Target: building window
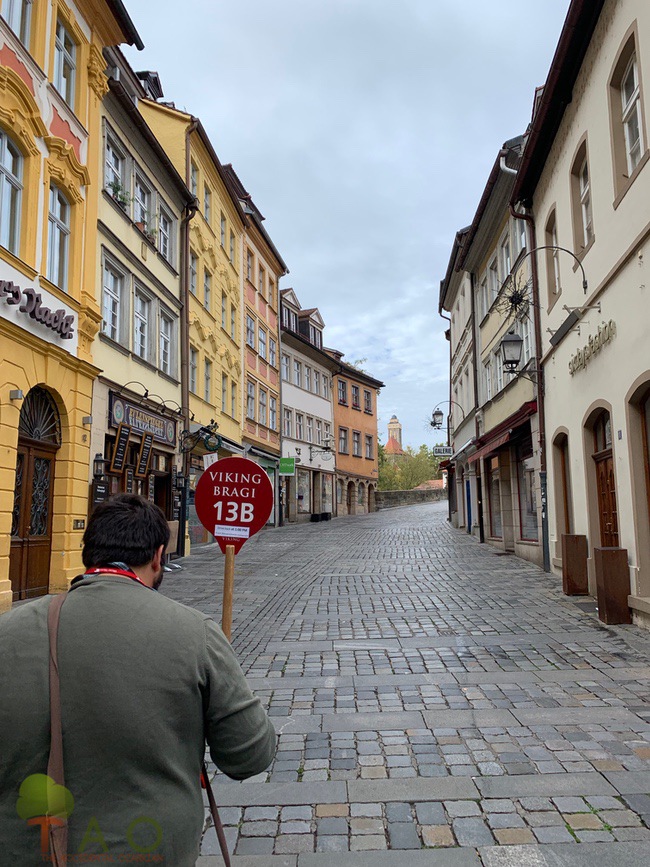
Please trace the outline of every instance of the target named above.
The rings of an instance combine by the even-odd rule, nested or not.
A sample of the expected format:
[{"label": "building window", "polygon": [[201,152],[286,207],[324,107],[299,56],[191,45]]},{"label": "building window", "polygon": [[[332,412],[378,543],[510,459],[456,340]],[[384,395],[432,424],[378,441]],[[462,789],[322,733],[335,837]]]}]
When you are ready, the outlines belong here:
[{"label": "building window", "polygon": [[359,483],[358,488],[357,497],[357,501],[358,505],[363,506],[365,505],[365,489],[363,484]]},{"label": "building window", "polygon": [[526,235],[526,225],[524,220],[520,219],[516,219],[514,225],[514,233],[517,255],[526,248],[527,244]]},{"label": "building window", "polygon": [[134,190],[134,221],[143,231],[148,229],[148,225],[150,210],[151,196],[151,192],[148,186],[140,176],[136,174]]},{"label": "building window", "polygon": [[577,153],[572,172],[572,197],[575,247],[576,251],[584,250],[593,240],[594,234],[593,227],[589,169],[588,165],[587,144],[584,140]]},{"label": "building window", "polygon": [[511,269],[511,253],[509,232],[508,228],[505,238],[502,240],[500,248],[502,276],[503,282],[509,276]]},{"label": "building window", "polygon": [[212,362],[206,358],[204,369],[204,400],[211,404],[212,402]]},{"label": "building window", "polygon": [[252,283],[253,263],[253,255],[249,248],[246,252],[246,278]]},{"label": "building window", "polygon": [[105,149],[105,186],[120,203],[125,205],[127,200],[125,185],[125,158],[124,154],[114,141],[111,136],[107,135]]},{"label": "building window", "polygon": [[105,262],[103,272],[103,299],[102,308],[103,314],[102,333],[117,342],[121,342],[121,309],[124,287],[124,275],[115,269],[109,264]]},{"label": "building window", "polygon": [[519,496],[520,538],[523,540],[538,541],[538,527],[535,476],[532,441],[531,437],[527,437],[516,449],[516,455]]},{"label": "building window", "polygon": [[318,329],[313,325],[309,324],[309,338],[311,343],[318,348],[322,348],[322,335],[319,329]]},{"label": "building window", "polygon": [[274,338],[269,338],[269,362],[271,366],[276,367],[277,363],[277,344]]},{"label": "building window", "polygon": [[70,205],[61,191],[56,186],[50,185],[50,191],[48,229],[48,260],[47,279],[62,289],[66,290],[70,229]]},{"label": "building window", "polygon": [[269,425],[270,429],[275,431],[277,428],[277,399],[271,395],[269,402]]},{"label": "building window", "polygon": [[204,186],[204,218],[209,225],[211,222],[211,190],[206,183]]},{"label": "building window", "polygon": [[260,265],[258,269],[258,291],[263,297],[265,293],[265,272],[264,268]]},{"label": "building window", "polygon": [[231,382],[231,414],[234,419],[237,415],[237,386],[235,382]]},{"label": "building window", "polygon": [[591,200],[588,163],[585,157],[579,172],[579,183],[582,224],[584,235],[584,245],[586,246],[591,240],[593,236],[593,228]]},{"label": "building window", "polygon": [[339,453],[344,454],[349,454],[348,439],[348,428],[339,427]]},{"label": "building window", "polygon": [[56,27],[55,50],[54,85],[69,106],[74,110],[75,93],[76,45],[63,23],[58,19]]},{"label": "building window", "polygon": [[491,361],[489,360],[484,363],[484,376],[485,388],[486,400],[491,400],[492,396],[492,368]]},{"label": "building window", "polygon": [[643,142],[641,130],[641,118],[639,80],[636,54],[633,54],[624,73],[621,87],[622,119],[625,141],[625,148],[628,172],[630,176],[638,164],[643,150]]},{"label": "building window", "polygon": [[261,389],[259,391],[259,413],[258,420],[260,424],[266,426],[267,424],[267,392]]},{"label": "building window", "polygon": [[222,292],[221,299],[221,327],[226,330],[227,324],[227,299],[226,294]]},{"label": "building window", "polygon": [[21,210],[22,184],[22,173],[23,161],[20,153],[13,142],[0,130],[0,244],[13,253],[17,255],[19,251],[19,234]]},{"label": "building window", "polygon": [[361,457],[361,433],[357,431],[353,431],[353,456],[357,457]]},{"label": "building window", "polygon": [[148,297],[140,291],[136,289],[134,296],[134,353],[143,359],[147,359],[149,354],[149,323],[151,303]]},{"label": "building window", "polygon": [[365,455],[366,459],[374,459],[373,448],[373,437],[370,435],[365,435]]},{"label": "building window", "polygon": [[489,504],[490,522],[490,536],[494,538],[502,538],[502,523],[500,493],[500,485],[499,458],[496,456],[486,461],[487,467],[487,483]]},{"label": "building window", "polygon": [[234,303],[231,303],[231,308],[230,313],[231,311],[230,322],[230,333],[231,339],[235,340],[236,334],[236,309]]},{"label": "building window", "polygon": [[251,316],[247,315],[246,320],[246,344],[255,350],[255,322]]},{"label": "building window", "polygon": [[269,277],[268,301],[271,306],[275,306],[275,284],[273,280]]},{"label": "building window", "polygon": [[621,194],[626,188],[630,178],[639,164],[646,148],[646,140],[642,109],[642,85],[636,41],[636,34],[632,34],[619,53],[610,82],[610,112],[616,187],[617,194]]},{"label": "building window", "polygon": [[235,237],[233,232],[231,230],[230,234],[229,245],[229,257],[230,261],[234,266],[235,260]]},{"label": "building window", "polygon": [[331,427],[330,423],[326,422],[324,424],[324,443],[326,446],[330,446],[332,437],[331,434]]},{"label": "building window", "polygon": [[190,290],[193,295],[197,295],[197,284],[198,262],[197,256],[192,252],[190,254]]},{"label": "building window", "polygon": [[496,377],[496,393],[499,393],[503,388],[503,370],[501,352],[497,351],[494,355],[494,361]]},{"label": "building window", "polygon": [[210,272],[206,269],[204,269],[204,305],[207,310],[210,310],[211,306],[211,296],[212,276]]},{"label": "building window", "polygon": [[226,373],[222,373],[221,388],[221,406],[223,414],[227,414],[228,410],[227,400],[228,392],[228,377]]},{"label": "building window", "polygon": [[302,365],[300,361],[294,359],[294,384],[297,386],[302,387]]},{"label": "building window", "polygon": [[247,384],[247,418],[255,421],[255,384],[249,381]]},{"label": "building window", "polygon": [[313,390],[315,394],[320,395],[321,385],[321,376],[320,371],[314,369],[314,377]]},{"label": "building window", "polygon": [[358,386],[352,384],[351,389],[352,407],[355,409],[360,409],[360,390]]},{"label": "building window", "polygon": [[549,307],[553,304],[557,298],[561,293],[559,256],[556,213],[554,208],[548,218],[545,229],[546,261]]},{"label": "building window", "polygon": [[372,405],[372,395],[370,391],[364,389],[364,412],[370,414],[373,412]]},{"label": "building window", "polygon": [[521,333],[523,340],[522,355],[522,359],[524,366],[533,356],[532,331],[532,325],[529,316],[525,315],[521,321]]},{"label": "building window", "polygon": [[490,299],[490,305],[497,298],[499,291],[499,280],[497,259],[494,257],[488,268],[488,283]]},{"label": "building window", "polygon": [[296,412],[296,439],[301,440],[303,439],[303,414]]},{"label": "building window", "polygon": [[220,243],[223,249],[225,249],[226,243],[226,228],[227,228],[225,215],[222,212],[220,215]]},{"label": "building window", "polygon": [[347,405],[347,382],[343,380],[339,379],[338,382],[338,403],[343,405]]},{"label": "building window", "polygon": [[2,0],[2,16],[13,31],[18,37],[25,47],[29,47],[29,31],[32,0]]},{"label": "building window", "polygon": [[283,407],[283,431],[285,437],[292,437],[292,410]]},{"label": "building window", "polygon": [[267,336],[266,332],[263,328],[259,327],[258,332],[258,353],[262,359],[266,360],[267,356]]},{"label": "building window", "polygon": [[314,419],[308,415],[306,422],[307,438],[307,443],[312,443],[314,434]]},{"label": "building window", "polygon": [[198,357],[198,351],[194,348],[190,346],[189,371],[189,389],[191,393],[196,394],[197,392],[197,379]]},{"label": "building window", "polygon": [[198,171],[197,167],[194,162],[191,162],[190,175],[190,186],[191,192],[193,196],[198,197]]},{"label": "building window", "polygon": [[322,421],[317,419],[316,422],[316,442],[319,446],[322,445]]},{"label": "building window", "polygon": [[288,355],[282,353],[281,364],[281,380],[288,382],[289,380],[289,376],[290,360]]},{"label": "building window", "polygon": [[330,395],[330,382],[327,376],[325,374],[323,377],[323,397],[329,401]]},{"label": "building window", "polygon": [[490,306],[489,294],[488,293],[488,281],[487,275],[482,278],[480,284],[479,296],[480,298],[479,305],[480,319],[482,320],[486,316]]},{"label": "building window", "polygon": [[171,262],[172,250],[171,242],[172,238],[172,219],[169,213],[161,206],[159,216],[158,239],[158,248],[161,255],[169,262]]},{"label": "building window", "polygon": [[311,376],[312,372],[310,367],[306,365],[304,372],[304,386],[306,390],[311,392],[312,377]]},{"label": "building window", "polygon": [[173,320],[167,315],[161,312],[160,317],[159,348],[159,363],[161,371],[170,376],[172,375],[172,344]]}]

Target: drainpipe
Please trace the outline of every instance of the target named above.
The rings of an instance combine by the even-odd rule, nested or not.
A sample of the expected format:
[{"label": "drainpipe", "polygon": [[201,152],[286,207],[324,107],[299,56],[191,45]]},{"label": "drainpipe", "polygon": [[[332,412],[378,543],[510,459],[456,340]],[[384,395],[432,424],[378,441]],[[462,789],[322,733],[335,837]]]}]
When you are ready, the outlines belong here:
[{"label": "drainpipe", "polygon": [[[189,225],[198,210],[199,204],[195,197],[194,202],[185,208],[181,223],[181,324],[181,399],[185,428],[189,429],[190,420],[189,399],[189,373],[188,369],[189,347]],[[183,454],[183,471],[184,481],[183,501],[181,513],[182,520],[179,529],[179,536],[182,541],[182,552],[185,556],[185,540],[189,511],[189,483],[190,455],[188,451]],[[198,127],[198,119],[192,118],[185,134],[186,168],[186,183],[189,184],[190,174],[190,136]]]},{"label": "drainpipe", "polygon": [[[479,377],[478,370],[478,349],[476,323],[476,311],[475,294],[476,276],[473,270],[470,274],[471,296],[471,320],[474,387],[475,429],[475,435],[477,442],[479,437],[478,409],[479,405],[478,382]],[[482,478],[481,474],[475,475],[477,488],[478,521],[479,525],[479,542],[485,543],[483,511]],[[477,461],[478,468],[480,472],[480,461]]]},{"label": "drainpipe", "polygon": [[[439,309],[439,316],[449,322],[449,405],[448,422],[447,443],[450,444],[451,436],[450,422],[452,403],[451,397],[452,393],[451,379],[452,367],[451,330],[451,317],[446,315]],[[451,497],[451,487],[449,483],[449,470],[448,473],[448,521],[451,525],[451,514],[452,510]],[[453,484],[456,485],[456,475],[454,470]]]},{"label": "drainpipe", "polygon": [[531,261],[532,281],[532,301],[535,336],[535,364],[537,372],[537,392],[539,431],[540,461],[540,495],[542,510],[542,527],[543,567],[545,572],[551,572],[550,556],[547,493],[547,466],[545,424],[545,400],[544,377],[541,363],[542,351],[542,339],[540,315],[540,298],[537,262],[535,221],[529,214],[521,213],[515,210],[514,206],[510,203],[510,213],[517,219],[525,220],[530,230],[531,251],[534,251],[530,257]]}]

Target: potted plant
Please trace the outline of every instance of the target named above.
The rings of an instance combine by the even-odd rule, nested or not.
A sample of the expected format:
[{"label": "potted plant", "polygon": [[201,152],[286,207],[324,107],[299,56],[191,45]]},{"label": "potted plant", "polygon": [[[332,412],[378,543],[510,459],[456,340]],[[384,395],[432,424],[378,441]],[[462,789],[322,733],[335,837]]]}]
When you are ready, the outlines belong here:
[{"label": "potted plant", "polygon": [[130,196],[119,180],[114,179],[107,184],[106,187],[117,204],[125,211],[131,200]]}]

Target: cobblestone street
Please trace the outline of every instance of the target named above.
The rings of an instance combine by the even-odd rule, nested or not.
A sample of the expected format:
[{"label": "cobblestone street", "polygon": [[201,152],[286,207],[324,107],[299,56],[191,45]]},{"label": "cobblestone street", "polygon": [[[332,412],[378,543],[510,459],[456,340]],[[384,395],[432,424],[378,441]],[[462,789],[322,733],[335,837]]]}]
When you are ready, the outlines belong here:
[{"label": "cobblestone street", "polygon": [[[280,736],[277,757],[268,772],[242,784],[215,773],[216,795],[236,865],[292,867],[423,865],[458,867],[557,867],[647,865],[650,848],[650,635],[634,627],[604,627],[586,600],[562,597],[559,580],[512,556],[503,556],[448,526],[445,502],[266,531],[246,544],[236,561],[233,642],[250,684],[266,706]],[[220,618],[223,558],[215,544],[183,560],[183,570],[166,575],[164,593]],[[207,818],[200,865],[221,865],[215,833]]]}]

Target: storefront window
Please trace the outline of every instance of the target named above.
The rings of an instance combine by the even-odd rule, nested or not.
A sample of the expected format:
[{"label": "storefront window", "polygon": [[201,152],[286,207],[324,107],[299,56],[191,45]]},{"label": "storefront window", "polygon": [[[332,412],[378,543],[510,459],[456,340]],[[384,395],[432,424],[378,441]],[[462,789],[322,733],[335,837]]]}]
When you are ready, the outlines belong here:
[{"label": "storefront window", "polygon": [[311,513],[311,506],[310,473],[305,470],[298,469],[297,474],[298,513]]},{"label": "storefront window", "polygon": [[490,535],[495,538],[502,538],[502,522],[500,492],[499,461],[498,457],[493,457],[488,461],[487,474],[487,479],[490,514]]},{"label": "storefront window", "polygon": [[332,476],[323,474],[321,477],[321,484],[322,504],[321,511],[325,513],[332,513]]},{"label": "storefront window", "polygon": [[520,539],[525,540],[538,541],[539,536],[537,514],[537,499],[535,481],[535,472],[533,464],[532,438],[528,437],[516,449],[519,501],[520,527]]}]

